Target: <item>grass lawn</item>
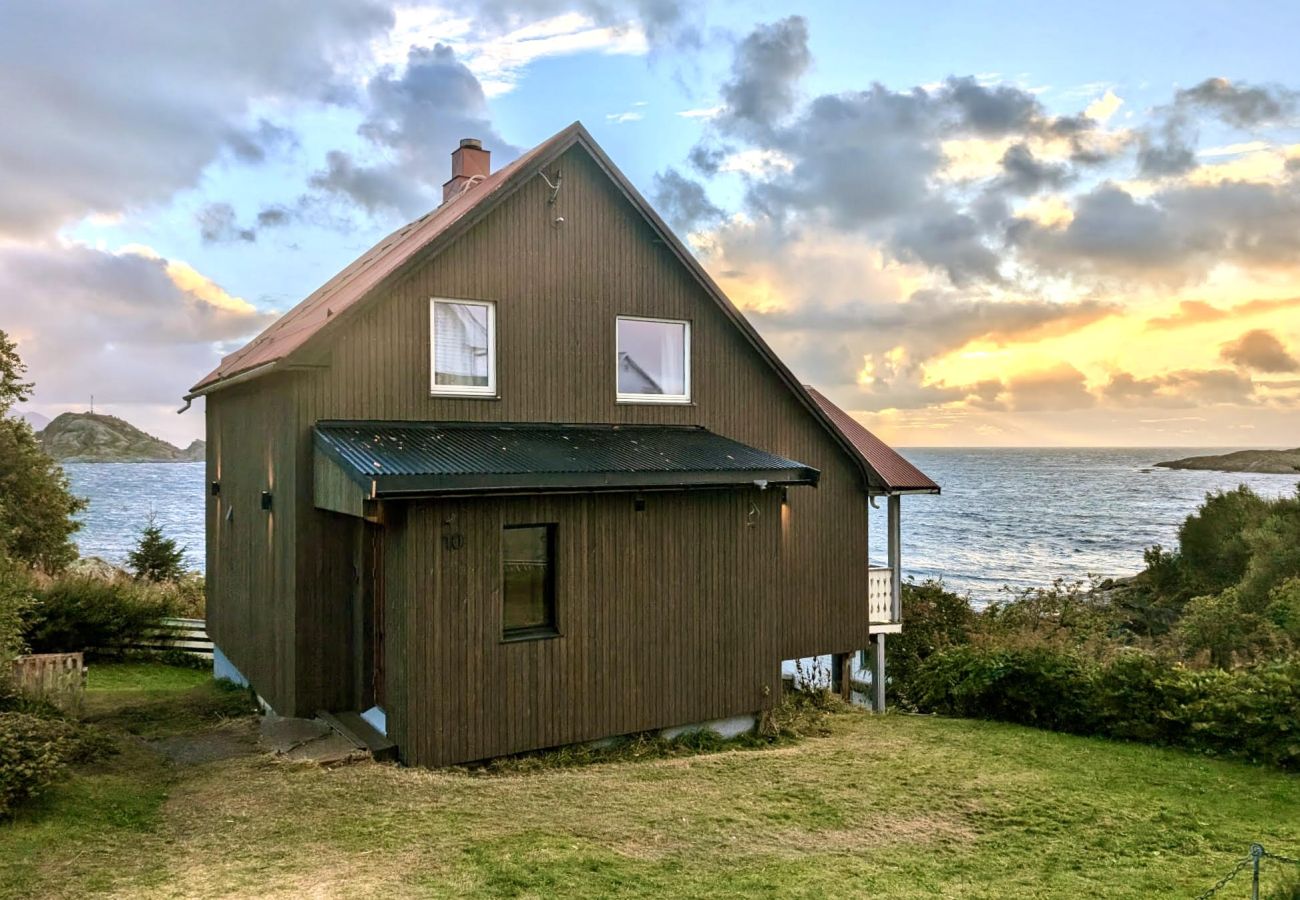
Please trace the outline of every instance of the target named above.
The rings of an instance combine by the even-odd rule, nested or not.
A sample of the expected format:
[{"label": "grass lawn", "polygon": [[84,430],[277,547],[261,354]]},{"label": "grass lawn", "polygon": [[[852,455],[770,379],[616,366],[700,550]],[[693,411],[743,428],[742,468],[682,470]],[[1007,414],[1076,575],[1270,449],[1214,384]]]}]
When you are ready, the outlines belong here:
[{"label": "grass lawn", "polygon": [[[980,722],[847,712],[832,717],[831,734],[792,746],[499,774],[418,771],[368,763],[331,770],[277,761],[255,751],[255,719],[238,715],[242,695],[221,690],[199,673],[149,666],[99,666],[91,669],[87,717],[122,736],[120,754],[74,774],[11,825],[0,826],[0,896],[69,897],[98,892],[127,896],[710,896],[1191,897],[1214,884],[1256,841],[1279,853],[1300,857],[1300,779],[1271,770],[1168,751]],[[1282,864],[1265,862],[1265,890],[1285,872]],[[1244,877],[1219,896],[1248,897]]]}]

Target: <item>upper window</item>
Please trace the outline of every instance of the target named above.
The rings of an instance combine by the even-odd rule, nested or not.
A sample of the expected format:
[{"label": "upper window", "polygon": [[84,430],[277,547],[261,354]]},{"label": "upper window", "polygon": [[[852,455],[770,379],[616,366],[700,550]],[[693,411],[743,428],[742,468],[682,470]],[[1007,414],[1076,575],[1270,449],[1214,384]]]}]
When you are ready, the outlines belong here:
[{"label": "upper window", "polygon": [[488,302],[434,299],[431,303],[431,389],[433,393],[459,395],[496,395],[495,359],[495,306]]},{"label": "upper window", "polygon": [[690,398],[690,324],[684,321],[626,317],[618,317],[616,327],[617,399],[621,401],[642,402],[688,402]]},{"label": "upper window", "polygon": [[502,538],[503,638],[514,639],[552,636],[557,634],[555,604],[555,524],[537,525],[511,525],[504,528]]}]

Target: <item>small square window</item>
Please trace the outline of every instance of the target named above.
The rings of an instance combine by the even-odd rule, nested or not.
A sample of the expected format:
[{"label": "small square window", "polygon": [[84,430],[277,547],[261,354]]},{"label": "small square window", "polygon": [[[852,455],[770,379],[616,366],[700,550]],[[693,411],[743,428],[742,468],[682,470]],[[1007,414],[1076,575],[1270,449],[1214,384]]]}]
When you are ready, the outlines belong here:
[{"label": "small square window", "polygon": [[431,303],[431,393],[470,396],[496,396],[495,360],[495,305],[489,302],[433,299]]},{"label": "small square window", "polygon": [[690,401],[690,323],[685,321],[624,317],[618,317],[616,326],[617,396],[618,401],[637,402],[681,403]]},{"label": "small square window", "polygon": [[503,636],[506,640],[553,636],[557,634],[555,586],[555,524],[505,526],[503,531],[502,556]]}]

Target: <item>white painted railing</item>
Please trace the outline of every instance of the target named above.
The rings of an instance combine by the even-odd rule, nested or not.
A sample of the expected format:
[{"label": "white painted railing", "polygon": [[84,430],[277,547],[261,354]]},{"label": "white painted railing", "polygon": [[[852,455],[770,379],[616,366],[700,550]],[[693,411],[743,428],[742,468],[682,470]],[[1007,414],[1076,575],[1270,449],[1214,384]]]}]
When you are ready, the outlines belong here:
[{"label": "white painted railing", "polygon": [[189,618],[164,618],[161,623],[163,629],[145,634],[138,642],[129,645],[129,649],[153,651],[180,650],[193,655],[210,660],[213,655],[213,644],[206,632],[206,620]]},{"label": "white painted railing", "polygon": [[887,567],[881,566],[870,566],[869,571],[868,587],[869,621],[870,625],[885,625],[894,624],[895,620],[892,614],[891,570]]}]

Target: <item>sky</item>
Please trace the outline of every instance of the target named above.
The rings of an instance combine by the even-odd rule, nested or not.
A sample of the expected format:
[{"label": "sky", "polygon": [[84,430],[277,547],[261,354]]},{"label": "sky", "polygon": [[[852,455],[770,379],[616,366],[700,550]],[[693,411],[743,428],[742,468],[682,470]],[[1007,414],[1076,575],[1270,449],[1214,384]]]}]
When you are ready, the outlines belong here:
[{"label": "sky", "polygon": [[26,410],[50,416],[91,403],[180,445],[203,436],[201,403],[179,417],[180,398],[202,375],[394,228],[436,206],[458,138],[480,137],[498,165],[580,119],[793,370],[898,446],[1294,446],[1300,443],[1300,73],[1292,63],[1300,6],[1274,3],[688,3],[675,0],[473,0],[437,5],[341,0],[200,3],[9,0],[0,14],[0,327],[15,338],[37,388]]}]

